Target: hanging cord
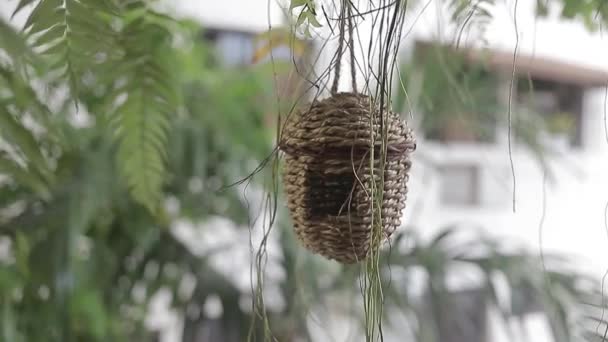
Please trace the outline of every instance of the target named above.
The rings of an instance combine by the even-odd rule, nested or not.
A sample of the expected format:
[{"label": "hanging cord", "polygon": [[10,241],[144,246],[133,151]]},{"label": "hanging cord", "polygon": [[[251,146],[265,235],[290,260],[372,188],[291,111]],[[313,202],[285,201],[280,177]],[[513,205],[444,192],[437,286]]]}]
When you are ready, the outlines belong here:
[{"label": "hanging cord", "polygon": [[351,72],[352,90],[355,94],[357,91],[356,75],[355,60],[354,50],[353,19],[352,8],[350,0],[348,2],[349,6],[348,7],[348,19],[349,41],[349,48],[350,56]]},{"label": "hanging cord", "polygon": [[337,59],[335,65],[335,70],[333,83],[331,89],[331,93],[335,95],[337,92],[340,75],[341,63],[343,52],[344,32],[345,20],[344,15],[345,13],[344,8],[344,4],[342,4],[339,19],[340,22],[339,39],[338,47],[336,57]]},{"label": "hanging cord", "polygon": [[[357,87],[356,82],[356,76],[355,63],[354,48],[353,25],[352,18],[353,18],[351,5],[349,0],[342,1],[341,11],[339,19],[340,23],[339,40],[337,51],[337,59],[335,64],[334,79],[331,89],[331,93],[335,95],[337,93],[341,69],[341,63],[344,51],[345,29],[346,20],[348,20],[349,41],[348,42],[350,57],[352,85],[352,91],[356,92]],[[348,11],[348,19],[345,17]]]}]

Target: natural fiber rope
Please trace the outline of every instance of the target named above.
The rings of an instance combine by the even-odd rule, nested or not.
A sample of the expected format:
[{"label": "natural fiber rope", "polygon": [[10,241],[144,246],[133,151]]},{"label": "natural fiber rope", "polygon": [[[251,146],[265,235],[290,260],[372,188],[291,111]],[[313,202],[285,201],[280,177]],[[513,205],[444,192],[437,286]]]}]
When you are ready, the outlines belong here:
[{"label": "natural fiber rope", "polygon": [[351,71],[352,87],[352,91],[356,93],[357,91],[356,75],[355,60],[354,49],[353,24],[352,4],[348,1],[349,6],[348,7],[348,19],[349,41],[349,47],[350,57]]},{"label": "natural fiber rope", "polygon": [[340,76],[341,62],[343,53],[344,33],[345,18],[344,17],[344,6],[341,6],[341,10],[339,18],[340,23],[339,34],[339,39],[337,51],[336,56],[337,59],[334,68],[335,68],[334,73],[334,78],[333,83],[331,89],[331,94],[336,94],[338,89],[338,85]]},{"label": "natural fiber rope", "polygon": [[[345,25],[348,20],[348,30],[349,40],[347,44],[349,48],[350,58],[350,67],[352,83],[352,91],[356,93],[357,91],[354,46],[353,28],[352,17],[353,19],[351,3],[347,0],[342,1],[341,10],[339,18],[340,23],[339,34],[339,40],[336,57],[337,59],[334,68],[334,78],[331,90],[331,94],[337,94],[341,70],[342,59],[344,53]],[[347,14],[348,11],[348,19],[346,18]]]}]

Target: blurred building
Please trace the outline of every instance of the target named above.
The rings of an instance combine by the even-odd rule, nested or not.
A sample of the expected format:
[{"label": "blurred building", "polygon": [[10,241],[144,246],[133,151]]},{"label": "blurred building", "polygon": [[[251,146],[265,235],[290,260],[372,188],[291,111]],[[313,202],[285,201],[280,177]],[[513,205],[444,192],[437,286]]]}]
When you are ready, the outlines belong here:
[{"label": "blurred building", "polygon": [[[546,156],[555,180],[548,179],[546,186],[543,245],[546,250],[586,256],[595,269],[606,267],[602,261],[607,256],[604,207],[608,198],[604,193],[608,180],[604,179],[608,164],[603,157],[608,147],[604,125],[605,103],[605,85],[608,78],[608,49],[599,32],[589,33],[582,23],[562,20],[553,15],[543,19],[534,19],[535,1],[521,0],[516,11],[518,39],[516,39],[513,1],[495,7],[490,24],[484,25],[484,32],[466,32],[460,43],[461,49],[469,49],[473,57],[477,51],[484,51],[491,71],[504,80],[496,91],[504,102],[508,102],[516,41],[515,78],[511,101],[515,104],[527,101],[528,94],[524,89],[531,82],[534,88],[534,101],[537,110],[567,120],[571,126],[567,134],[544,136],[544,142],[551,142],[555,155]],[[456,222],[471,222],[494,234],[514,237],[534,248],[538,248],[539,227],[543,210],[543,176],[537,162],[523,144],[512,136],[511,144],[515,184],[514,190],[509,152],[507,126],[498,123],[491,141],[476,141],[467,135],[466,129],[453,131],[451,137],[434,137],[423,131],[416,131],[419,142],[418,159],[411,182],[411,199],[405,222],[428,232]],[[198,19],[207,28],[206,37],[214,43],[226,64],[239,65],[251,63],[257,34],[282,25],[286,17],[282,2],[227,0],[220,2],[176,1],[167,6],[183,16]],[[458,28],[448,23],[445,9],[432,1],[412,7],[406,20],[407,29],[412,26],[411,32],[403,40],[402,53],[405,60],[424,43],[440,41],[447,44],[454,43]],[[321,71],[334,52],[331,46],[325,46],[317,66]],[[289,57],[289,52],[275,50],[278,59]],[[364,22],[360,27],[360,39],[366,42]],[[325,42],[319,39],[315,44],[318,51]],[[425,113],[413,112],[414,121]],[[350,80],[344,79],[342,85],[346,86]],[[513,210],[513,192],[515,196],[515,210]]]},{"label": "blurred building", "polygon": [[[516,123],[517,106],[528,102],[550,122],[566,121],[567,128],[559,132],[542,133],[539,141],[547,146],[547,166],[551,172],[544,183],[542,169],[525,143],[512,134],[510,157],[508,127],[503,123],[497,123],[492,136],[484,142],[472,138],[465,127],[456,127],[448,137],[429,136],[426,132],[418,131],[421,162],[415,166],[420,174],[412,176],[412,203],[408,222],[427,232],[445,225],[459,222],[476,224],[489,233],[514,238],[538,250],[541,237],[544,250],[576,255],[586,258],[586,264],[596,271],[603,269],[608,238],[604,229],[606,196],[604,175],[608,168],[605,158],[608,142],[604,126],[606,83],[608,79],[608,64],[604,62],[608,53],[600,33],[589,33],[582,24],[553,17],[542,19],[534,19],[535,1],[519,1],[517,12],[517,30],[520,39],[516,40],[512,2],[493,11],[493,18],[483,34],[484,39],[461,43],[461,49],[469,51],[472,64],[483,49],[489,70],[502,80],[496,92],[505,105],[511,96],[514,127]],[[438,12],[427,8],[428,15],[419,20],[402,50],[411,53],[424,42],[434,41],[451,42],[449,24],[442,33],[437,33]],[[515,76],[511,93],[512,72]],[[503,114],[506,120],[508,113],[506,109]],[[422,116],[426,113],[413,113]]]},{"label": "blurred building", "polygon": [[[430,235],[448,225],[460,224],[464,227],[476,227],[483,232],[504,237],[508,241],[525,245],[533,251],[555,252],[575,255],[582,265],[599,278],[606,267],[608,235],[605,228],[608,179],[608,132],[605,127],[608,44],[604,42],[600,33],[589,33],[581,23],[561,20],[554,15],[541,20],[534,17],[535,0],[519,1],[516,13],[513,0],[497,6],[492,19],[483,32],[467,32],[460,48],[470,52],[470,63],[476,63],[475,54],[483,49],[489,71],[502,80],[495,92],[504,104],[514,106],[530,101],[529,87],[533,88],[534,108],[551,120],[568,122],[567,130],[553,134],[544,134],[540,141],[552,152],[545,159],[551,174],[543,172],[538,161],[522,141],[512,135],[509,140],[508,125],[497,123],[490,138],[481,140],[470,136],[466,126],[453,127],[448,134],[439,135],[417,130],[419,144],[410,184],[411,192],[404,223]],[[172,4],[177,12],[199,19],[208,29],[208,39],[215,43],[225,62],[234,65],[250,63],[254,48],[253,39],[256,34],[281,25],[286,17],[280,6],[274,1],[228,0],[219,2],[179,1]],[[459,29],[448,22],[440,0],[412,7],[405,26],[412,25],[411,33],[403,40],[403,59],[411,58],[417,49],[431,42],[452,43]],[[526,322],[533,327],[535,342],[549,341],[547,329],[540,318]],[[502,341],[501,333],[496,331],[465,338],[469,342]],[[320,75],[334,52],[330,43],[325,49],[315,67]],[[366,24],[361,24],[359,38],[366,42]],[[315,46],[318,52],[325,42],[317,38]],[[414,122],[425,113],[413,112]],[[485,326],[486,319],[479,318],[476,322]],[[475,310],[476,305],[467,304],[468,310]],[[350,81],[342,80],[344,86]]]}]

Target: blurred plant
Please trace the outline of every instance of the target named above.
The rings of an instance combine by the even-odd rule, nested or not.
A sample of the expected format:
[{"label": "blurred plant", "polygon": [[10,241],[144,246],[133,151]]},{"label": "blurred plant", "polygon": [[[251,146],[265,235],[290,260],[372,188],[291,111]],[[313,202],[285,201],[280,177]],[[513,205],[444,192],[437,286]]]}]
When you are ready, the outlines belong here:
[{"label": "blurred plant", "polygon": [[511,122],[507,122],[508,105],[498,99],[501,84],[495,74],[486,68],[483,59],[471,60],[465,51],[433,43],[426,44],[421,43],[416,50],[416,54],[400,68],[400,79],[395,87],[393,101],[395,110],[402,113],[419,112],[418,123],[427,138],[447,143],[456,141],[473,142],[494,142],[499,128],[506,129],[510,123],[513,137],[531,152],[551,180],[553,171],[550,167],[549,159],[558,155],[559,151],[542,140],[542,133],[547,131],[548,123],[544,115],[518,102],[513,105]]},{"label": "blurred plant", "polygon": [[[508,332],[511,322],[523,319],[529,314],[540,313],[547,318],[556,342],[595,341],[604,334],[606,324],[602,317],[601,310],[604,305],[597,281],[577,271],[562,257],[547,254],[542,259],[521,249],[508,249],[498,240],[476,235],[471,239],[463,238],[463,229],[456,227],[447,227],[432,238],[422,240],[412,228],[396,236],[392,247],[384,252],[382,263],[386,306],[385,311],[387,324],[395,323],[400,331],[412,331],[417,342],[430,342],[472,340],[474,336],[485,336],[484,326],[490,309],[498,312]],[[337,278],[337,288],[352,286],[359,273],[355,268]],[[405,320],[391,320],[391,316],[398,312],[404,313]],[[464,285],[465,290],[453,289],[454,279]],[[413,291],[412,284],[419,284],[422,291]]]},{"label": "blurred plant", "polygon": [[[489,312],[497,312],[507,332],[514,321],[524,321],[528,315],[541,314],[546,317],[556,342],[598,341],[607,326],[601,316],[602,298],[597,281],[574,270],[565,259],[545,254],[544,259],[520,249],[507,249],[500,240],[476,236],[471,239],[463,239],[463,229],[452,227],[443,230],[433,237],[422,240],[411,228],[397,235],[391,248],[382,253],[382,276],[385,305],[385,327],[399,331],[400,338],[420,342],[428,342],[472,340],[487,333]],[[279,282],[280,292],[275,294],[284,300],[284,306],[271,312],[269,317],[274,336],[278,341],[312,340],[309,322],[319,314],[339,315],[356,325],[364,319],[358,305],[329,305],[331,299],[346,300],[357,296],[360,291],[359,277],[364,276],[361,267],[337,265],[302,251],[289,227],[284,226],[279,229],[283,271],[285,275]],[[219,294],[225,314],[220,319],[200,318],[187,324],[190,331],[216,323],[213,336],[225,341],[242,341],[246,327],[252,318],[250,313],[238,305],[235,300],[240,294],[229,281],[210,273],[208,281],[213,286],[203,286],[197,294],[199,299]],[[465,290],[452,288],[455,279],[464,284]],[[510,333],[511,341],[517,338]]]},{"label": "blurred plant", "polygon": [[573,133],[575,126],[575,121],[571,113],[557,113],[550,115],[547,119],[547,127],[549,132],[553,134],[566,134],[569,138]]},{"label": "blurred plant", "polygon": [[[498,81],[494,75],[487,71],[481,63],[471,63],[467,60],[465,55],[447,47],[432,44],[419,46],[411,62],[400,69],[402,84],[398,87],[395,97],[396,110],[403,112],[418,110],[424,114],[421,118],[420,125],[422,130],[430,137],[442,140],[478,140],[485,141],[493,139],[495,132],[495,126],[503,114],[500,110],[500,106],[497,96]],[[403,88],[409,92],[406,100]]]},{"label": "blurred plant", "polygon": [[0,174],[0,238],[3,256],[0,260],[0,341],[143,341],[151,336],[143,324],[149,299],[160,288],[172,289],[174,304],[183,309],[189,299],[180,297],[178,289],[186,275],[196,275],[197,283],[211,275],[204,256],[196,255],[176,239],[169,227],[175,215],[200,219],[212,214],[229,216],[237,222],[248,222],[248,210],[237,188],[219,188],[242,177],[253,162],[263,159],[270,150],[270,133],[264,121],[272,79],[252,70],[222,70],[210,68],[210,51],[196,39],[201,29],[193,23],[179,22],[152,11],[143,0],[117,4],[111,1],[44,1],[20,1],[17,11],[33,8],[22,34],[0,20]]},{"label": "blurred plant", "polygon": [[[103,108],[94,113],[95,119],[108,128],[118,147],[116,158],[122,179],[128,183],[132,197],[153,212],[158,209],[162,190],[167,175],[166,164],[169,118],[179,108],[179,88],[171,68],[175,57],[171,46],[174,40],[172,31],[177,24],[171,19],[148,9],[145,1],[116,2],[112,1],[43,0],[39,1],[23,0],[18,3],[13,15],[31,9],[24,26],[21,43],[37,55],[43,64],[43,69],[39,74],[30,76],[39,77],[55,88],[61,85],[67,86],[69,99],[77,108],[80,104],[82,92],[103,93]],[[20,56],[11,56],[12,70],[20,62]],[[3,49],[13,49],[3,39]]]}]

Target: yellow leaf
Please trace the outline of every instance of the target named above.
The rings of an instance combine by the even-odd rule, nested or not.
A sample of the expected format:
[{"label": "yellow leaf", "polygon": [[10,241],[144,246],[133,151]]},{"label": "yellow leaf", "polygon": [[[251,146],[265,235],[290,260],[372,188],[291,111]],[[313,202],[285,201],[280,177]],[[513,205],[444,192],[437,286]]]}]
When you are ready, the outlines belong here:
[{"label": "yellow leaf", "polygon": [[274,29],[260,34],[254,38],[254,43],[259,46],[254,51],[252,61],[253,63],[257,63],[267,57],[275,49],[282,46],[288,46],[296,57],[303,55],[305,48],[305,42],[294,37],[292,33],[285,29]]}]

